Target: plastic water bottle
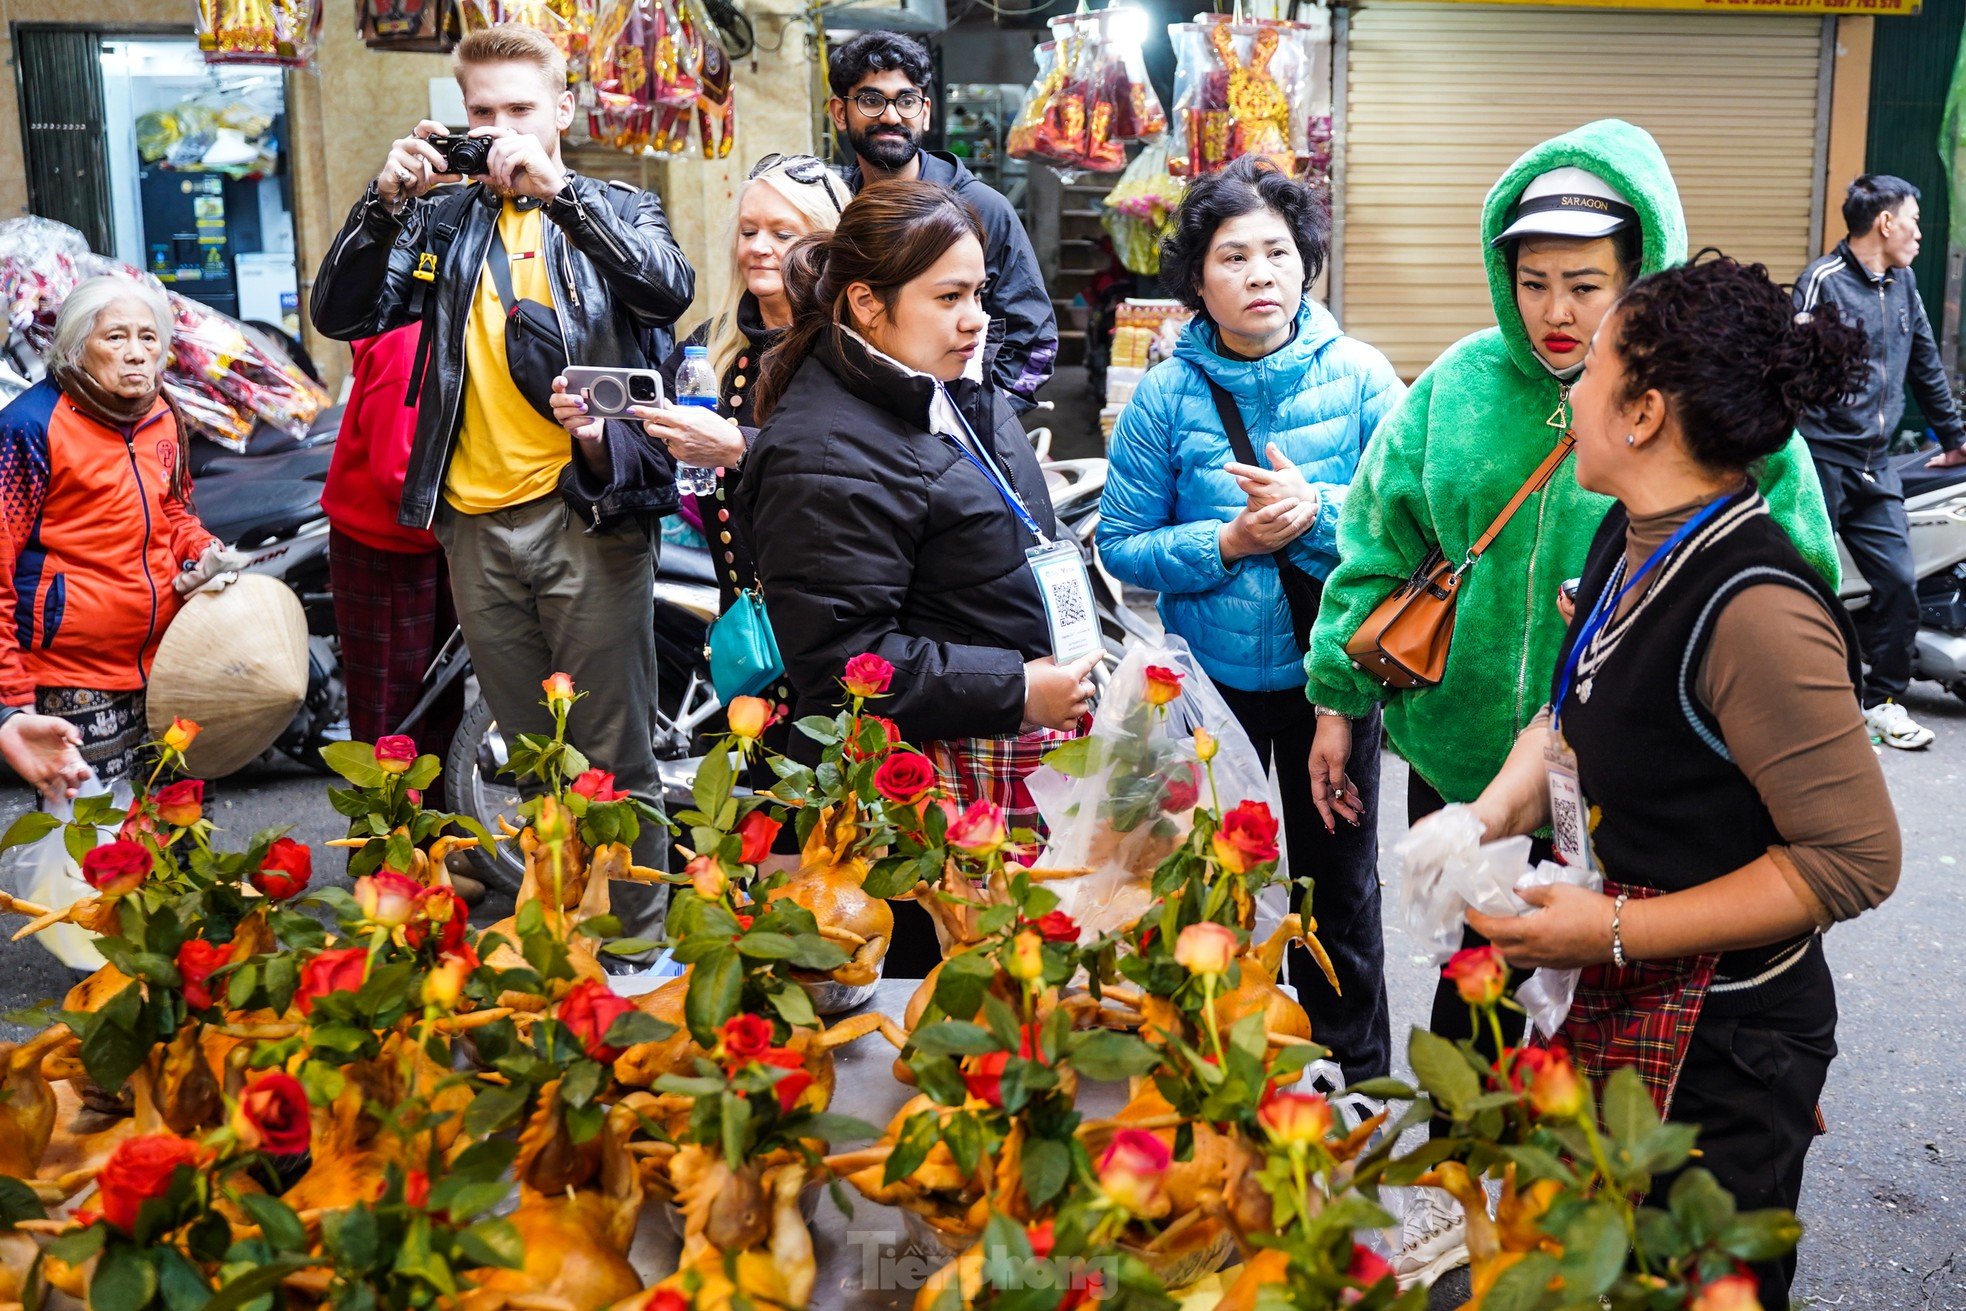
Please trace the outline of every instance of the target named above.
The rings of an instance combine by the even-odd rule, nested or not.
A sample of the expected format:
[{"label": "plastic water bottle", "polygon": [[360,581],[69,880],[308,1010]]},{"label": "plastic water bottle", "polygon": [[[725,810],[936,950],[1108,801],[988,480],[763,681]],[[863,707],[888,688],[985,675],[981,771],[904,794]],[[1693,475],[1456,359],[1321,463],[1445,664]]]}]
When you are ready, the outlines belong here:
[{"label": "plastic water bottle", "polygon": [[[684,360],[675,379],[675,404],[700,406],[714,411],[719,403],[720,386],[708,360],[706,347],[691,344],[684,348]],[[713,493],[716,485],[715,469],[679,463],[676,472],[677,487],[681,493],[703,496]]]}]

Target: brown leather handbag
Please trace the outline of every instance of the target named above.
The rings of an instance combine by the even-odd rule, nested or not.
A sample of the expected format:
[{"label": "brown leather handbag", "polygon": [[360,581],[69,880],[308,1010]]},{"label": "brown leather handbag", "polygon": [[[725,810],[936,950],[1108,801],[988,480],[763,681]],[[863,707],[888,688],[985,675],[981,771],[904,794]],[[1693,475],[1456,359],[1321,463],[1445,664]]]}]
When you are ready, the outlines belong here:
[{"label": "brown leather handbag", "polygon": [[1408,580],[1369,614],[1344,648],[1353,663],[1394,691],[1437,686],[1443,678],[1454,625],[1458,593],[1464,577],[1528,498],[1542,489],[1574,448],[1575,437],[1568,431],[1470,548],[1458,567],[1450,565],[1438,547],[1429,554]]}]

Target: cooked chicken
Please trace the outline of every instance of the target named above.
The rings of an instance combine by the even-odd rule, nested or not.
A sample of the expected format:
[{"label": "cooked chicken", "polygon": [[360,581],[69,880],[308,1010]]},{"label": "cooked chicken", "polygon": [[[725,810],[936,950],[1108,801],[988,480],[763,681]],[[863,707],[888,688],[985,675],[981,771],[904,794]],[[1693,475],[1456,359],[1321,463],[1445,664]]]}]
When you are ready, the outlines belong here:
[{"label": "cooked chicken", "polygon": [[864,856],[839,855],[859,837],[856,802],[850,797],[843,805],[825,810],[806,842],[800,867],[786,883],[768,893],[768,901],[787,897],[813,914],[820,934],[849,952],[850,960],[828,974],[802,976],[802,982],[816,983],[824,979],[849,987],[863,987],[877,980],[893,933],[893,912],[885,900],[868,896],[862,888],[871,864]]}]

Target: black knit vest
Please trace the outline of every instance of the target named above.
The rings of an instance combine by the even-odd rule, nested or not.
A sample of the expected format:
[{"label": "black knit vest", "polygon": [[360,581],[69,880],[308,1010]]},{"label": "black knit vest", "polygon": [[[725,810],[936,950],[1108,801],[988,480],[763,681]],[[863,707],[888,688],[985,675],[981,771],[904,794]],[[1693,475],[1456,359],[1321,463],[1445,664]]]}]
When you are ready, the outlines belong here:
[{"label": "black knit vest", "polygon": [[[1798,552],[1756,493],[1735,498],[1655,569],[1649,592],[1605,629],[1617,641],[1594,671],[1581,667],[1562,706],[1561,732],[1576,754],[1584,796],[1601,815],[1591,839],[1605,877],[1621,883],[1675,891],[1704,883],[1750,863],[1784,840],[1760,795],[1730,756],[1713,715],[1696,697],[1697,679],[1717,621],[1727,602],[1745,588],[1771,583],[1795,587],[1817,597],[1841,630],[1850,659],[1853,699],[1860,674],[1857,639],[1840,601]],[[1628,517],[1622,506],[1613,507],[1592,543],[1579,590],[1579,605],[1559,657],[1557,683],[1590,605],[1607,591],[1626,549]],[[1718,971],[1727,978],[1749,976],[1784,949],[1779,945],[1725,955]],[[1769,668],[1766,677],[1781,679],[1785,671]]]}]

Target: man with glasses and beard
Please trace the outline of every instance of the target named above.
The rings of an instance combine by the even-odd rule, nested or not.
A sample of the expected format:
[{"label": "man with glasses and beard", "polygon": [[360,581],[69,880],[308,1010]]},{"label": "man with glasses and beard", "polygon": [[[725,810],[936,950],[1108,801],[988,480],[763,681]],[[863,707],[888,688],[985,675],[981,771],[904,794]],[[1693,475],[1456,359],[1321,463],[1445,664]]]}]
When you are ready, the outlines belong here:
[{"label": "man with glasses and beard", "polygon": [[851,147],[856,158],[844,176],[856,195],[867,182],[920,179],[948,187],[980,215],[987,237],[984,307],[990,318],[982,365],[984,373],[1021,411],[1033,405],[1036,390],[1051,377],[1057,350],[1057,323],[1033,248],[1015,209],[1002,195],[970,173],[954,155],[920,147],[931,122],[929,55],[920,44],[895,32],[863,32],[833,51],[829,62],[830,114],[836,131]]}]

